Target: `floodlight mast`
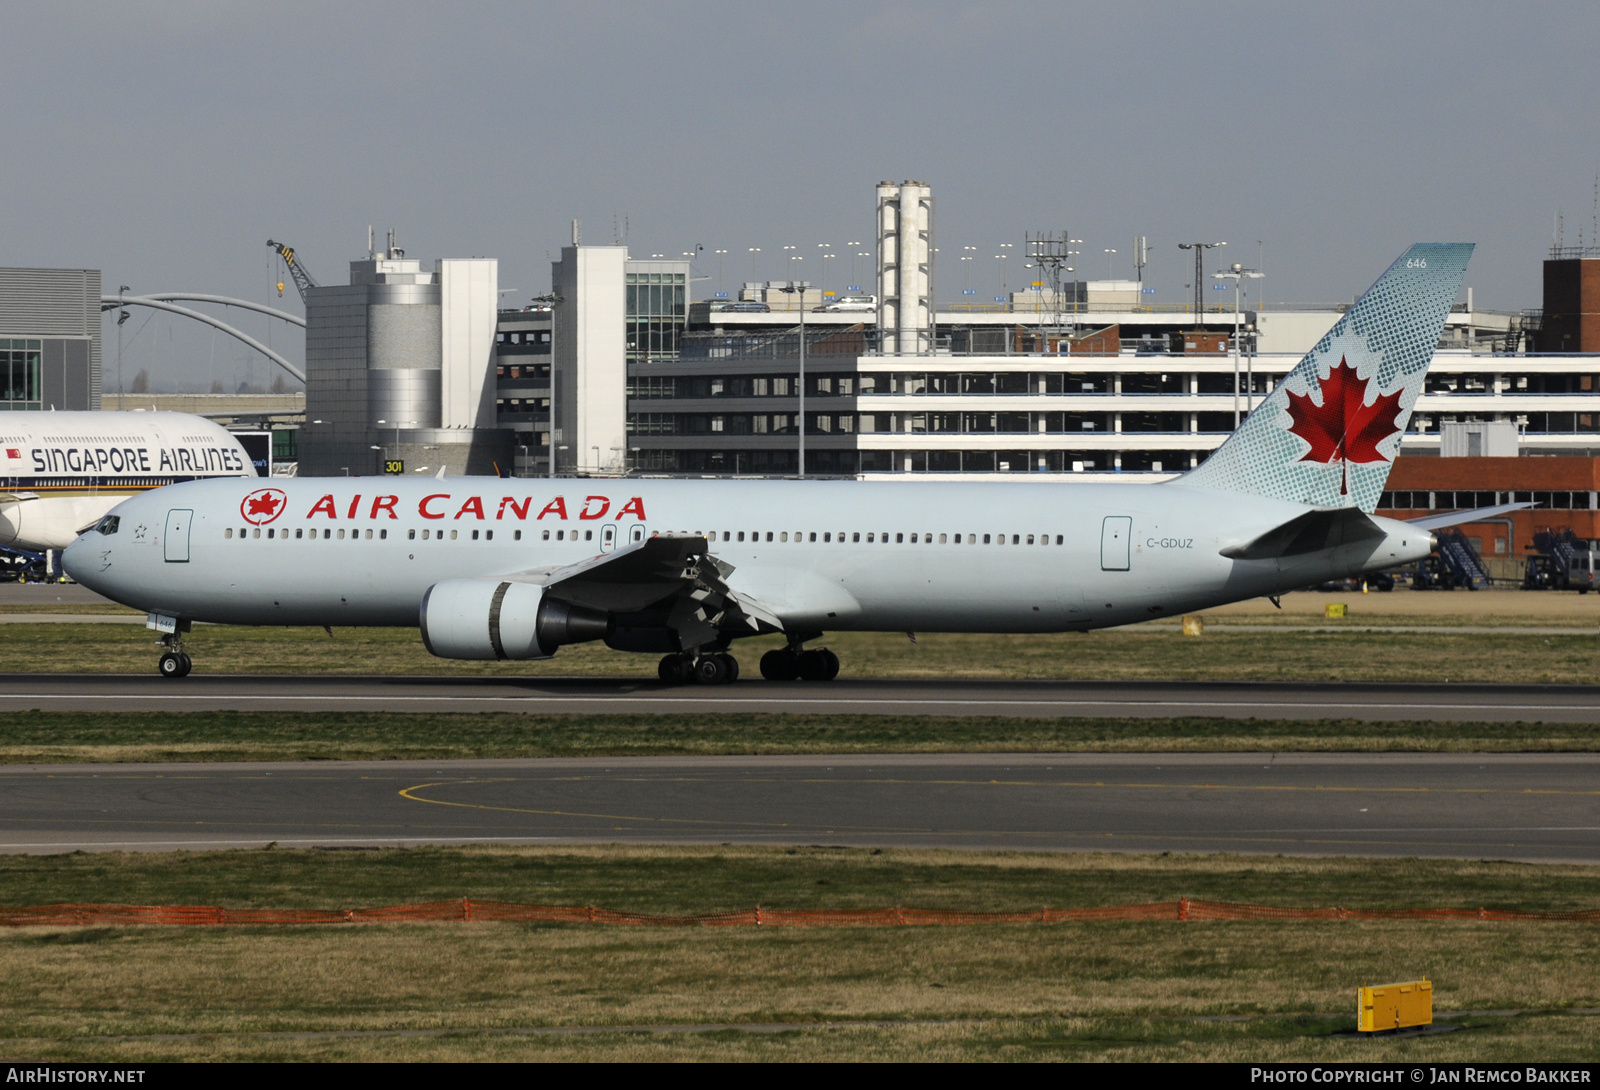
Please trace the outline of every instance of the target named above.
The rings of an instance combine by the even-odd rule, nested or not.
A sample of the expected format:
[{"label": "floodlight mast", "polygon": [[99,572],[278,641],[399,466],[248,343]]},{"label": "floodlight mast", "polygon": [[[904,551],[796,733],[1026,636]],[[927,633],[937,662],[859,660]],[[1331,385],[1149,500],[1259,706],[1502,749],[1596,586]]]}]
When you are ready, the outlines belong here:
[{"label": "floodlight mast", "polygon": [[804,478],[806,474],[805,420],[805,326],[804,322],[805,306],[805,293],[811,285],[809,281],[799,280],[789,280],[779,289],[786,294],[798,294],[800,302],[797,423],[798,421],[797,477]]},{"label": "floodlight mast", "polygon": [[1194,242],[1177,244],[1179,249],[1186,250],[1194,249],[1195,253],[1195,268],[1193,285],[1195,298],[1196,329],[1201,328],[1203,324],[1203,252],[1207,249],[1227,246],[1225,242]]},{"label": "floodlight mast", "polygon": [[[1232,347],[1234,367],[1234,402],[1235,430],[1239,426],[1241,418],[1239,399],[1240,343],[1240,312],[1242,279],[1260,279],[1265,275],[1257,270],[1244,268],[1241,263],[1234,263],[1226,270],[1213,274],[1213,279],[1233,281],[1235,292],[1234,325]],[[1246,358],[1246,401],[1245,416],[1253,409],[1253,356]]]}]

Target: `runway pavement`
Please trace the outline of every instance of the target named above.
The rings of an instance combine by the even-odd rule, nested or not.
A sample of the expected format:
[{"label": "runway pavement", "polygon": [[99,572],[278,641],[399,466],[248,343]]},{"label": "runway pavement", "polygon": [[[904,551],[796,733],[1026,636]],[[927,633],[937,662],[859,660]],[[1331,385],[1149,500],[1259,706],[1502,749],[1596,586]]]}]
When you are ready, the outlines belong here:
[{"label": "runway pavement", "polygon": [[1158,717],[1209,716],[1242,718],[1401,720],[1584,723],[1600,722],[1600,686],[1331,683],[1084,682],[1008,680],[878,680],[842,678],[828,683],[741,681],[732,685],[671,687],[639,679],[289,675],[234,676],[194,675],[177,681],[151,675],[0,674],[0,705],[14,709],[118,711],[311,710],[414,712],[504,711],[533,713],[640,714],[780,713],[1069,717]]},{"label": "runway pavement", "polygon": [[370,762],[176,765],[14,766],[0,769],[0,851],[41,852],[89,849],[167,850],[235,847],[568,842],[753,843],[1055,850],[1216,851],[1326,855],[1463,857],[1600,862],[1600,755],[1054,755],[620,758],[444,762]]}]

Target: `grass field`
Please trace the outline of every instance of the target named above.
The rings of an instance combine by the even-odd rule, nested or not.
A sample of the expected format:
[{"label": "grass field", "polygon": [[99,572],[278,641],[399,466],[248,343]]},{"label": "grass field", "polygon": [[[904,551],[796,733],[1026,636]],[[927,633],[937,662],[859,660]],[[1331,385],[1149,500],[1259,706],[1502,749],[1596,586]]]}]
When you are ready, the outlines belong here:
[{"label": "grass field", "polygon": [[[1600,677],[1600,627],[1571,634],[1350,632],[1331,626],[1321,630],[1276,633],[1211,631],[1199,638],[1182,636],[1175,630],[1115,630],[1085,634],[1030,636],[921,634],[915,645],[902,634],[833,633],[824,642],[841,656],[845,677],[1361,681],[1431,681],[1591,683]],[[430,657],[414,629],[335,629],[331,638],[319,629],[200,627],[186,640],[197,673],[578,676],[654,679],[657,656],[612,652],[599,643],[567,647],[551,660],[536,662],[457,662]],[[136,626],[89,624],[4,625],[6,672],[63,672],[152,673],[157,655],[150,632]],[[755,685],[758,656],[780,641],[766,638],[742,641],[735,647]]]},{"label": "grass field", "polygon": [[840,753],[1029,752],[1284,752],[1309,751],[1460,752],[1588,752],[1600,749],[1600,726],[1579,724],[1387,722],[1198,718],[1140,719],[1033,719],[986,717],[773,715],[544,715],[513,713],[406,714],[315,712],[76,713],[0,712],[0,764],[159,761],[448,759],[579,756]]},{"label": "grass field", "polygon": [[[1591,1060],[1600,1047],[1600,927],[1579,924],[1147,922],[911,929],[677,929],[465,924],[249,928],[35,928],[0,933],[0,1052],[44,1059],[590,1059]],[[69,901],[332,907],[463,897],[690,913],[762,906],[1017,909],[1195,898],[1297,905],[1459,905],[1551,910],[1600,906],[1600,868],[1447,861],[1061,855],[812,849],[607,847],[0,856],[0,901],[12,905]],[[1189,719],[1036,720],[965,717],[420,715],[199,713],[172,715],[44,713],[17,709],[0,715],[0,762],[503,757],[583,754],[1217,750],[1539,751],[1600,749],[1600,728],[1575,725]],[[1211,611],[1200,639],[1155,626],[1070,637],[830,635],[847,677],[1595,682],[1600,676],[1600,596],[1396,592],[1392,595],[1298,595]],[[453,663],[428,657],[415,630],[198,628],[188,641],[199,673],[565,674],[653,680],[655,660],[585,644],[542,664]],[[0,625],[3,671],[152,672],[152,635],[133,625]],[[1461,1033],[1411,1040],[1351,1040],[1356,986],[1423,975],[1435,980],[1437,1009],[1460,1011]],[[1454,634],[1350,631],[1352,625],[1506,628],[1504,632]],[[738,645],[748,676],[770,640]],[[1321,618],[1323,599],[1351,605],[1344,623]],[[1283,633],[1230,632],[1228,624],[1285,625]],[[1548,637],[1513,630],[1532,625],[1572,628]],[[82,613],[100,609],[66,604],[32,611]]]},{"label": "grass field", "polygon": [[[1600,987],[1592,968],[1600,948],[1600,929],[1575,924],[1144,923],[948,928],[722,929],[442,924],[259,928],[37,928],[0,933],[0,1037],[8,1054],[75,1059],[289,1058],[454,1058],[1589,1059],[1600,1044]],[[1592,906],[1600,896],[1600,868],[1441,862],[1000,854],[822,849],[522,848],[21,857],[0,858],[0,887],[8,904],[69,900],[331,907],[463,896],[691,913],[759,904],[795,908],[901,904],[972,909],[1088,905],[1189,896],[1286,904],[1455,904],[1534,908]],[[1463,1012],[1464,1033],[1409,1041],[1359,1041],[1329,1035],[1352,1026],[1356,986],[1422,975],[1435,981],[1437,1009]],[[640,1032],[640,1026],[795,1023],[781,1032]],[[600,1033],[526,1032],[577,1027]]]}]

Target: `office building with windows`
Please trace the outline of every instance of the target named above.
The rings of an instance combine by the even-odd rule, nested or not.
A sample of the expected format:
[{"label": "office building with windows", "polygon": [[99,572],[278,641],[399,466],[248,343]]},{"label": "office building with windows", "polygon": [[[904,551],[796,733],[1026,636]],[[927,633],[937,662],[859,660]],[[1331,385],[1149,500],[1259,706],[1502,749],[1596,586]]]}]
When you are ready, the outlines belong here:
[{"label": "office building with windows", "polygon": [[494,259],[439,259],[431,271],[393,245],[392,233],[389,247],[350,263],[349,284],[310,287],[306,296],[306,420],[297,440],[300,476],[325,476],[428,472],[485,475],[509,473],[513,458],[511,435],[497,425],[495,372],[497,263]]},{"label": "office building with windows", "polygon": [[101,272],[95,269],[0,268],[0,410],[97,410],[101,408]]}]

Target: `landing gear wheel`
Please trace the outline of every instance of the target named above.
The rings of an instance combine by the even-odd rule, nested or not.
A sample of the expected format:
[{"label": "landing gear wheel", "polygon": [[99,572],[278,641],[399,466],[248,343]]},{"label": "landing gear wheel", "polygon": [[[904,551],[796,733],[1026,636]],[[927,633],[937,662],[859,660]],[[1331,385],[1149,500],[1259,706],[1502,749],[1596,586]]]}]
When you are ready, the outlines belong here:
[{"label": "landing gear wheel", "polygon": [[724,653],[718,656],[723,659],[728,671],[725,683],[731,684],[738,680],[740,669],[738,661],[735,657],[729,654]]},{"label": "landing gear wheel", "polygon": [[164,678],[180,678],[186,675],[189,671],[190,664],[185,662],[186,656],[176,652],[166,652],[160,658],[158,664],[158,671]]},{"label": "landing gear wheel", "polygon": [[693,671],[694,679],[701,684],[712,685],[722,684],[730,681],[729,657],[718,654],[707,654],[699,657],[694,664]]},{"label": "landing gear wheel", "polygon": [[193,662],[192,658],[185,652],[179,652],[182,662],[182,672],[181,676],[188,676],[192,670]]},{"label": "landing gear wheel", "polygon": [[825,681],[834,679],[839,673],[840,663],[836,654],[826,648],[802,652],[798,657],[798,675],[800,679],[811,681]]},{"label": "landing gear wheel", "polygon": [[658,665],[658,677],[663,683],[675,685],[684,683],[692,679],[693,675],[690,661],[687,656],[680,654],[670,654],[663,657]]},{"label": "landing gear wheel", "polygon": [[760,659],[760,672],[765,679],[775,681],[791,681],[800,678],[799,655],[786,648],[770,650]]}]

